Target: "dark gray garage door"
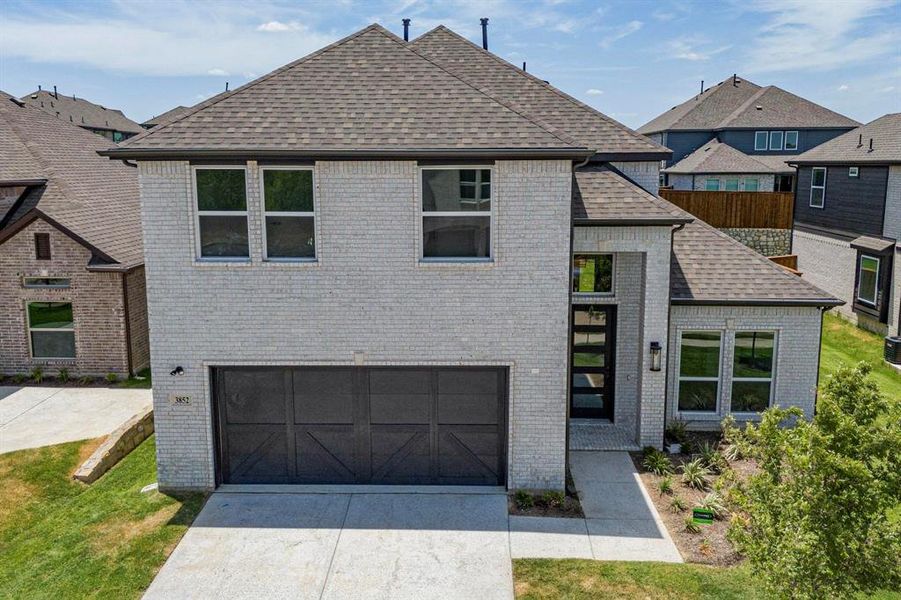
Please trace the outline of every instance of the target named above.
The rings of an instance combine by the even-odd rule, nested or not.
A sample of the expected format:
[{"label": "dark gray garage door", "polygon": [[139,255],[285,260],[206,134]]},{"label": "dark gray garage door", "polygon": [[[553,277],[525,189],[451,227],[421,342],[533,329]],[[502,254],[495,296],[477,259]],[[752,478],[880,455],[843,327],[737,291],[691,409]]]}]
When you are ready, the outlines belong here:
[{"label": "dark gray garage door", "polygon": [[505,481],[505,422],[507,379],[506,368],[312,368],[308,367],[288,368],[226,367],[212,371],[217,429],[218,478],[221,483],[341,483],[503,485]]}]

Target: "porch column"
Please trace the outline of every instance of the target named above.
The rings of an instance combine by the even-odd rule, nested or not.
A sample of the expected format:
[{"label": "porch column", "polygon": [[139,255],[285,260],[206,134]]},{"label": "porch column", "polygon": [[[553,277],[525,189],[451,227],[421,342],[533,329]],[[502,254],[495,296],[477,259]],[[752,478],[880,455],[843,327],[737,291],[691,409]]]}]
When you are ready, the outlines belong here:
[{"label": "porch column", "polygon": [[[639,445],[662,448],[665,420],[666,374],[668,339],[668,323],[670,300],[670,273],[671,251],[669,236],[648,245],[645,249],[643,302],[639,397]],[[659,342],[661,347],[661,371],[651,371],[650,342]]]}]

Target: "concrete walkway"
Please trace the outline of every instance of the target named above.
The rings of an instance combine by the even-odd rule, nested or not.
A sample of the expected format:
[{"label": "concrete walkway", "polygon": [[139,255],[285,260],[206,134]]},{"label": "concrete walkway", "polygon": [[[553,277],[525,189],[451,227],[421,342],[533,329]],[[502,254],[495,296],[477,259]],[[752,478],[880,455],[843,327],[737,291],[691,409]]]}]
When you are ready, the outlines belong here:
[{"label": "concrete walkway", "polygon": [[152,403],[151,389],[22,387],[0,386],[0,453],[104,436],[110,433],[131,417]]}]

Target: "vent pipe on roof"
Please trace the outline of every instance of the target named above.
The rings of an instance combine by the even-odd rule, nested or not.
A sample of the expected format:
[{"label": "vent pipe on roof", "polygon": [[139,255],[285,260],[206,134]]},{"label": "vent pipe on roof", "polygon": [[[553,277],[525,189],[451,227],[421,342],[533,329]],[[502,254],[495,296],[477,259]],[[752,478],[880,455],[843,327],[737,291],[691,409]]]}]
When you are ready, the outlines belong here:
[{"label": "vent pipe on roof", "polygon": [[488,50],[488,37],[487,30],[489,18],[484,17],[480,19],[482,34],[482,45],[483,49]]},{"label": "vent pipe on roof", "polygon": [[524,72],[527,71],[526,65],[526,61],[523,61],[522,69]]},{"label": "vent pipe on roof", "polygon": [[733,86],[736,86],[737,88],[737,74],[733,74],[732,82]]},{"label": "vent pipe on roof", "polygon": [[409,28],[411,20],[410,18],[402,18],[403,28],[403,37],[405,42],[409,40]]},{"label": "vent pipe on roof", "polygon": [[42,88],[40,84],[38,86],[38,91],[42,91]]},{"label": "vent pipe on roof", "polygon": [[225,85],[225,91],[228,92],[229,90],[229,82],[227,81]]},{"label": "vent pipe on roof", "polygon": [[54,87],[54,96],[57,100],[59,99],[57,90],[57,86],[55,84]]},{"label": "vent pipe on roof", "polygon": [[869,150],[867,151],[872,152],[873,150],[873,138],[870,138],[869,143]]},{"label": "vent pipe on roof", "polygon": [[859,147],[858,148],[863,146],[862,139],[862,134],[859,134],[859,139],[857,147]]},{"label": "vent pipe on roof", "polygon": [[701,80],[700,89],[700,94],[701,96],[704,92],[704,80]]}]

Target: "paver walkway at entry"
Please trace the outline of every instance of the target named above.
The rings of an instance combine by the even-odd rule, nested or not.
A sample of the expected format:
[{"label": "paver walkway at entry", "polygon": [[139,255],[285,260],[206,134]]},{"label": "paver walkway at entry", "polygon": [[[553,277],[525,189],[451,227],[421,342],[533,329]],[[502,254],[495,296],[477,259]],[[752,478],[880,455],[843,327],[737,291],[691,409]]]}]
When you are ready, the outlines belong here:
[{"label": "paver walkway at entry", "polygon": [[572,519],[510,516],[511,554],[513,558],[584,558],[597,560],[683,562],[678,550],[669,535],[643,485],[628,452],[578,451],[570,453],[570,468],[586,519]]}]

